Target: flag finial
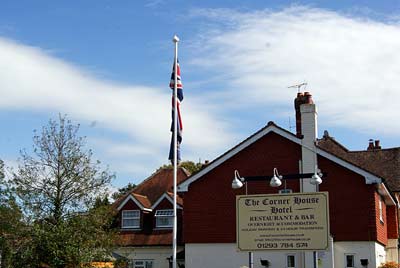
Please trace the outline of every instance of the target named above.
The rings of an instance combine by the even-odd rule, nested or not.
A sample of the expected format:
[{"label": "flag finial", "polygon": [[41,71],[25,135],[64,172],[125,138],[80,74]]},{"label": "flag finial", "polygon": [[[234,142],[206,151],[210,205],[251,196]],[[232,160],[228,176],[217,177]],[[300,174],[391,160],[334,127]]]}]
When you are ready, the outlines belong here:
[{"label": "flag finial", "polygon": [[176,35],[175,34],[172,41],[175,43],[179,42],[179,37]]}]

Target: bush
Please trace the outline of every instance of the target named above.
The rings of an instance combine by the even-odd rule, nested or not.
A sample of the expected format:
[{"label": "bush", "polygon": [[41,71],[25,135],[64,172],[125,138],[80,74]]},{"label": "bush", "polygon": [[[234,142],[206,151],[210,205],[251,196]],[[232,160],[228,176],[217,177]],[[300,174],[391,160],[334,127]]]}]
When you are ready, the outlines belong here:
[{"label": "bush", "polygon": [[386,263],[382,263],[378,268],[400,268],[400,264],[399,264],[395,262],[384,262]]}]

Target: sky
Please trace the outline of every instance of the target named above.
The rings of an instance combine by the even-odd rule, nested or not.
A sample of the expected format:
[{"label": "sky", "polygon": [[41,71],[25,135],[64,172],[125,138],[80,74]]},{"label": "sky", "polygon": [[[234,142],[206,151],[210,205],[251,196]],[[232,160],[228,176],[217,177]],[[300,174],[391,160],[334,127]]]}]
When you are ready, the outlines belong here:
[{"label": "sky", "polygon": [[371,1],[361,0],[313,1],[250,1],[234,0],[214,1],[166,0],[108,1],[104,0],[72,1],[15,1],[1,0],[0,8],[0,156],[10,168],[17,168],[21,150],[31,151],[33,132],[46,126],[49,120],[65,114],[75,124],[80,124],[79,134],[86,137],[87,147],[93,150],[95,158],[117,176],[112,185],[116,188],[132,183],[138,183],[149,176],[160,166],[168,163],[171,116],[171,91],[168,87],[174,55],[173,35],[177,34],[180,39],[178,50],[185,98],[182,103],[182,111],[184,130],[181,151],[182,159],[196,162],[214,159],[272,121],[286,129],[294,131],[294,112],[293,101],[298,90],[289,86],[305,82],[307,86],[301,91],[310,91],[318,108],[318,125],[320,138],[325,130],[350,150],[365,150],[369,139],[379,139],[383,148],[398,147],[400,130],[398,101],[400,97],[400,2],[396,0]]}]

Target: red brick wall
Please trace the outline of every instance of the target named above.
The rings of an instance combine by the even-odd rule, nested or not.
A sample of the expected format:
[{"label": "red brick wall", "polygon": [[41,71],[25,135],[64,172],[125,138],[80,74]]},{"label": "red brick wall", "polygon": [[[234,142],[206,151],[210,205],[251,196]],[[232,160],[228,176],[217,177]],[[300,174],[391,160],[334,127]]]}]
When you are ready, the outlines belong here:
[{"label": "red brick wall", "polygon": [[[234,176],[234,170],[237,169],[241,176],[247,176],[272,175],[275,166],[281,174],[287,174],[298,173],[299,167],[299,161],[301,153],[299,146],[292,142],[274,133],[270,133],[259,140],[238,154],[228,160],[200,179],[191,184],[189,190],[184,196],[185,203],[184,214],[184,235],[186,243],[234,243],[236,240],[236,233],[235,196],[245,194],[245,187],[234,191],[231,187],[232,180]],[[269,180],[259,182],[248,182],[248,194],[277,193],[280,188],[273,188],[269,186]],[[295,191],[299,191],[299,186],[298,181],[287,181],[287,188],[291,188]]]},{"label": "red brick wall", "polygon": [[399,234],[398,229],[398,212],[396,206],[386,206],[387,218],[386,216],[387,224],[387,228],[388,238],[391,239],[397,239]]}]

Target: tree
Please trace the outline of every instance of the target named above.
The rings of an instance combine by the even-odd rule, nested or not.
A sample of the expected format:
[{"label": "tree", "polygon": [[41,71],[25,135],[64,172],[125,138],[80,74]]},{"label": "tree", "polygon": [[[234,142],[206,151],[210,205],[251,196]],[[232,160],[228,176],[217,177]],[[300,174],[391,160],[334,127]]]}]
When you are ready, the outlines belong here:
[{"label": "tree", "polygon": [[121,188],[118,188],[118,191],[113,193],[112,196],[113,199],[116,200],[130,191],[136,187],[138,185],[131,183],[127,183],[129,184]]},{"label": "tree", "polygon": [[13,254],[21,245],[25,241],[20,237],[24,237],[21,234],[23,231],[22,213],[12,193],[9,183],[5,180],[4,163],[1,159],[0,162],[0,267],[11,267],[10,260]]},{"label": "tree", "polygon": [[[192,175],[198,172],[203,166],[203,164],[201,163],[196,163],[192,161],[181,161],[183,162],[179,163],[179,167],[183,167],[191,173]],[[163,168],[171,168],[173,167],[172,164],[162,165],[159,169],[156,170],[159,170]]]},{"label": "tree", "polygon": [[24,250],[24,256],[19,256],[19,260],[25,260],[24,266],[28,267],[27,260],[34,267],[41,265],[53,267],[65,267],[70,266],[77,267],[83,263],[91,262],[95,256],[94,252],[106,251],[110,244],[111,232],[107,225],[111,224],[112,213],[104,213],[104,209],[94,208],[96,199],[104,196],[111,181],[114,176],[106,169],[102,169],[100,161],[92,161],[93,152],[85,148],[85,138],[78,136],[79,125],[74,125],[66,117],[60,115],[58,121],[50,120],[47,126],[43,127],[41,133],[34,131],[33,144],[33,151],[30,155],[23,149],[17,172],[13,173],[12,181],[16,194],[24,209],[24,214],[30,226],[30,241]]}]

